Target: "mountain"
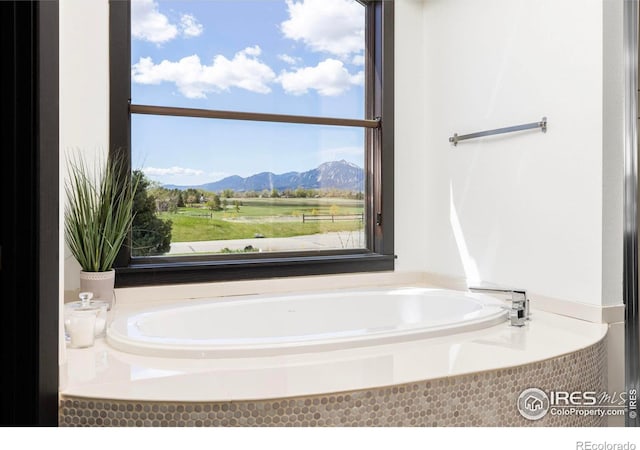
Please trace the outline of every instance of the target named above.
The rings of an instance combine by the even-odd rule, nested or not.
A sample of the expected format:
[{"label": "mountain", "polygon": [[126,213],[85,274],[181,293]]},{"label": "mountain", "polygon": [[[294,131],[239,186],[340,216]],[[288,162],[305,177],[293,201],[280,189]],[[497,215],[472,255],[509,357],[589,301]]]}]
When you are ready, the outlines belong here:
[{"label": "mountain", "polygon": [[364,192],[364,170],[356,165],[343,160],[324,163],[314,169],[303,172],[290,172],[282,174],[274,174],[270,172],[263,172],[244,178],[237,175],[230,176],[218,181],[197,186],[187,186],[165,185],[164,187],[170,189],[181,189],[194,188],[212,192],[218,192],[228,189],[239,192],[271,190],[275,188],[281,192],[287,189],[294,190],[298,188],[309,189],[334,189]]}]

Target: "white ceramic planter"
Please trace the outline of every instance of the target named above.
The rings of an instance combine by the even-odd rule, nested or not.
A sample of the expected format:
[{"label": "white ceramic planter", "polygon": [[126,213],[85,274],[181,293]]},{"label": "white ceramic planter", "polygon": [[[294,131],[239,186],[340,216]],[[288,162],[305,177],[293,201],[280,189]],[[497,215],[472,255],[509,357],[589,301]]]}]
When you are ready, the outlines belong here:
[{"label": "white ceramic planter", "polygon": [[80,288],[81,292],[93,292],[93,300],[100,300],[109,303],[109,309],[112,309],[115,299],[114,293],[115,277],[115,269],[104,272],[90,272],[80,271]]}]

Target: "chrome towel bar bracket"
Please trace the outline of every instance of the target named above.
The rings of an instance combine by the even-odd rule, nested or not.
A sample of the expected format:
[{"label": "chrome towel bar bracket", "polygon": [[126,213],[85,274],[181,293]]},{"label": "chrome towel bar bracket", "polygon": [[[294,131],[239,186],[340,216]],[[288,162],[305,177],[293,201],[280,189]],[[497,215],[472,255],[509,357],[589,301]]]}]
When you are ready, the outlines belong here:
[{"label": "chrome towel bar bracket", "polygon": [[456,133],[451,137],[449,138],[449,142],[454,144],[455,147],[459,141],[482,137],[521,131],[540,128],[543,133],[546,133],[547,127],[547,118],[543,117],[540,121],[526,124],[507,127],[484,131],[463,135],[459,135]]}]

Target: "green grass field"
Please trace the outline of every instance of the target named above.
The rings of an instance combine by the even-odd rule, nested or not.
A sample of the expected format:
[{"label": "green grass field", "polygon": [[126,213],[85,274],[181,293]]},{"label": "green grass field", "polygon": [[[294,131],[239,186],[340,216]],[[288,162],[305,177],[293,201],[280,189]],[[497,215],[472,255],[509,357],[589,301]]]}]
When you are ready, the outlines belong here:
[{"label": "green grass field", "polygon": [[237,199],[243,203],[238,213],[233,206],[233,199],[228,200],[229,205],[226,211],[215,211],[211,218],[211,211],[205,207],[199,208],[195,207],[181,208],[175,213],[159,213],[161,219],[170,219],[172,223],[172,242],[187,242],[254,238],[257,234],[267,237],[289,237],[337,231],[354,231],[362,229],[363,225],[360,220],[316,221],[302,223],[302,215],[334,215],[361,214],[364,208],[362,200],[354,200],[330,198],[306,199],[291,198],[267,199],[251,198],[253,199]]},{"label": "green grass field", "polygon": [[331,198],[307,199],[286,198],[266,199],[253,198],[238,200],[242,201],[241,214],[246,217],[285,216],[300,216],[303,214],[311,214],[315,211],[318,214],[337,214],[358,214],[363,212],[363,202],[356,200],[339,199]]}]

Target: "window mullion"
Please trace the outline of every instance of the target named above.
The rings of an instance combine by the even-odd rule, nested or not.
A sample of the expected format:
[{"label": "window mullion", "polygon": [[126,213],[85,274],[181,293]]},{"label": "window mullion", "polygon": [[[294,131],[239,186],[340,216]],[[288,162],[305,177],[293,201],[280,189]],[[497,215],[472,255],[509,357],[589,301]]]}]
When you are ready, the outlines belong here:
[{"label": "window mullion", "polygon": [[373,128],[377,128],[381,125],[379,119],[370,120],[307,116],[247,112],[189,108],[144,105],[132,104],[129,108],[131,114],[163,115],[167,116],[221,119],[255,121],[285,123],[339,126]]}]

